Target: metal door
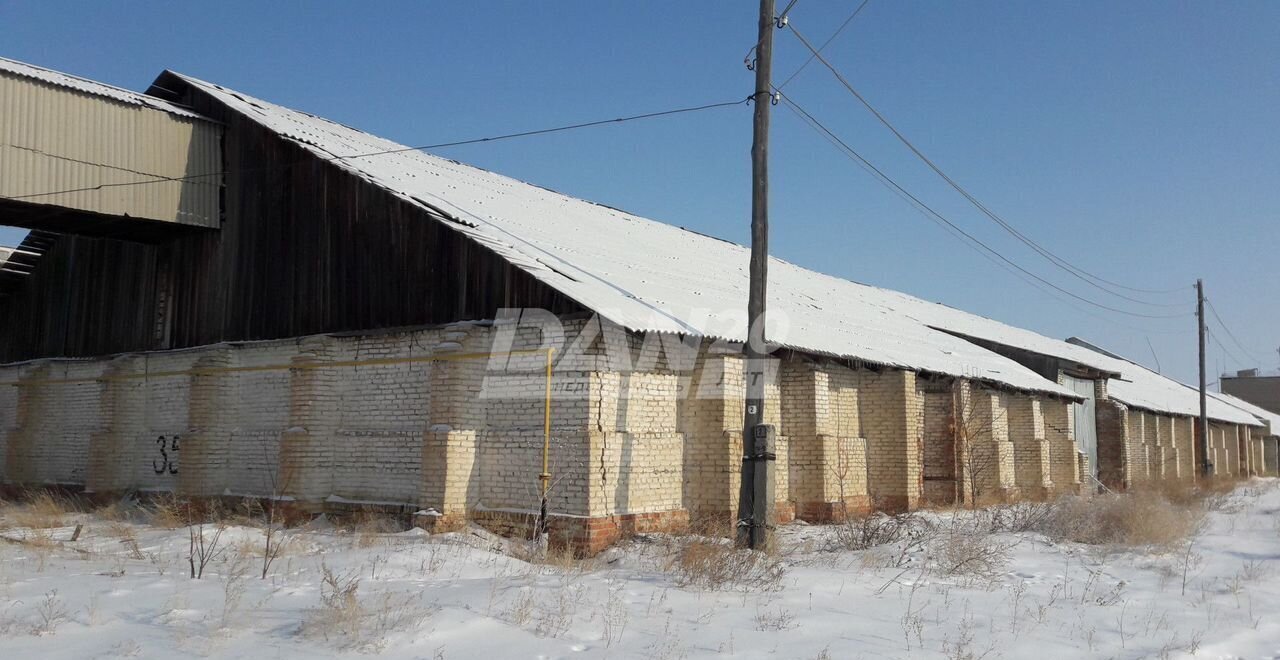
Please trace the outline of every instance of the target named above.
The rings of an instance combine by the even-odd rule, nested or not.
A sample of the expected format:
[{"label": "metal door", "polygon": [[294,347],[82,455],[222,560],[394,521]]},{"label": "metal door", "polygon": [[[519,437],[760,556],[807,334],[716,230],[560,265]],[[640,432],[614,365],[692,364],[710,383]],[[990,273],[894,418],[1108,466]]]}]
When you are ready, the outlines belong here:
[{"label": "metal door", "polygon": [[1084,402],[1072,404],[1076,442],[1079,450],[1088,456],[1091,474],[1097,479],[1099,472],[1096,428],[1095,383],[1092,379],[1081,379],[1063,375],[1063,385],[1071,389],[1084,398]]}]

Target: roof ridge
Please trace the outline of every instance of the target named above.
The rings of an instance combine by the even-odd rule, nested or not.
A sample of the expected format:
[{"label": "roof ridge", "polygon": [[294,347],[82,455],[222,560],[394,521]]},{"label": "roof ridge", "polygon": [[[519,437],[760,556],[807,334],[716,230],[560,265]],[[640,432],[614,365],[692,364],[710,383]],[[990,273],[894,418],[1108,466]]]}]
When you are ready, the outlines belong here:
[{"label": "roof ridge", "polygon": [[212,121],[189,109],[167,100],[144,93],[57,70],[5,57],[0,57],[0,71],[7,72],[19,77],[134,106],[140,106],[189,118]]}]

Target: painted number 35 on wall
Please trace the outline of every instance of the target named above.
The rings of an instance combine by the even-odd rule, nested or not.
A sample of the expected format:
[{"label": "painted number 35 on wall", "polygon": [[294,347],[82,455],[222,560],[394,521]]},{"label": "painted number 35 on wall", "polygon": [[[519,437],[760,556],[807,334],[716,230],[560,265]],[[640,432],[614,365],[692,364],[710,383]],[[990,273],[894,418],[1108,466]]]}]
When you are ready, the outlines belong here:
[{"label": "painted number 35 on wall", "polygon": [[178,466],[177,461],[179,448],[180,436],[176,435],[169,436],[161,435],[156,438],[159,454],[158,458],[153,459],[152,466],[155,474],[169,474],[174,475],[178,473]]}]

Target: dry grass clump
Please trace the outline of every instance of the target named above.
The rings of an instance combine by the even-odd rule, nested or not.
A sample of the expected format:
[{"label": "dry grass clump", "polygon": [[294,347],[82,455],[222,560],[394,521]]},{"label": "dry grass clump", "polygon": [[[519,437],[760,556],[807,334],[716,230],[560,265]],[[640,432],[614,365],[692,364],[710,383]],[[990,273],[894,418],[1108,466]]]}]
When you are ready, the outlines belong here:
[{"label": "dry grass clump", "polygon": [[321,564],[322,579],[320,592],[321,598],[321,606],[310,611],[307,618],[303,621],[300,632],[304,637],[319,638],[329,641],[336,637],[350,640],[358,637],[364,613],[358,595],[360,580],[357,574],[338,574],[326,565]]},{"label": "dry grass clump", "polygon": [[1176,505],[1200,507],[1210,510],[1217,510],[1224,506],[1227,496],[1231,494],[1240,483],[1235,477],[1220,477],[1201,478],[1194,485],[1185,481],[1169,480],[1158,480],[1136,486],[1131,492],[1146,492],[1153,493]]},{"label": "dry grass clump", "polygon": [[109,503],[96,507],[92,512],[95,517],[108,522],[118,523],[126,521],[130,519],[134,511],[134,507],[132,501],[128,500],[116,500]]},{"label": "dry grass clump", "polygon": [[1143,490],[1122,494],[1108,494],[1087,498],[1067,498],[1059,501],[1037,530],[1052,538],[1096,545],[1169,547],[1178,544],[1197,532],[1204,518],[1205,506],[1199,502],[1178,503],[1153,490]]},{"label": "dry grass clump", "polygon": [[740,589],[748,591],[777,589],[786,571],[782,561],[777,557],[761,552],[738,548],[727,540],[692,537],[681,538],[666,567],[673,575],[677,585],[712,590]]},{"label": "dry grass clump", "polygon": [[372,547],[381,541],[386,540],[387,535],[404,531],[404,525],[393,516],[373,511],[361,511],[351,516],[347,529],[354,535],[357,547],[364,548]]},{"label": "dry grass clump", "polygon": [[41,529],[53,528],[63,526],[66,518],[75,509],[74,502],[48,491],[39,491],[28,494],[27,501],[23,504],[12,508],[9,516],[14,526]]},{"label": "dry grass clump", "polygon": [[170,494],[162,494],[154,498],[145,509],[147,520],[154,526],[166,529],[175,529],[186,526],[190,519],[190,504]]},{"label": "dry grass clump", "polygon": [[736,535],[737,528],[735,519],[725,515],[698,515],[691,518],[687,529],[683,535],[688,536],[714,538],[733,539]]}]

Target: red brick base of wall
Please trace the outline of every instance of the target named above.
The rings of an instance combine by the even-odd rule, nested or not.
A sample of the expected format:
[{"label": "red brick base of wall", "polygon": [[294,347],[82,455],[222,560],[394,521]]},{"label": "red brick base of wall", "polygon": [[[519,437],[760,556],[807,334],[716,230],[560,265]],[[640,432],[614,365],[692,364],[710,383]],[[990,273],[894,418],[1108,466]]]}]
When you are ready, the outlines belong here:
[{"label": "red brick base of wall", "polygon": [[1024,486],[1019,488],[1022,500],[1027,501],[1046,501],[1051,499],[1052,487],[1036,486]]},{"label": "red brick base of wall", "polygon": [[820,524],[841,522],[850,517],[861,516],[870,512],[872,508],[871,498],[867,496],[845,497],[845,502],[802,502],[795,505],[795,517],[810,523]]},{"label": "red brick base of wall", "polygon": [[874,509],[888,513],[898,513],[916,509],[920,507],[921,503],[921,497],[913,495],[911,496],[899,495],[879,495],[874,498]]},{"label": "red brick base of wall", "polygon": [[[585,518],[549,515],[547,523],[549,544],[554,548],[568,548],[578,557],[594,556],[625,537],[636,534],[666,532],[672,533],[686,531],[689,526],[689,513],[681,509],[669,511]],[[489,530],[505,536],[531,538],[539,520],[536,514],[476,511],[470,514],[470,519]]]}]

